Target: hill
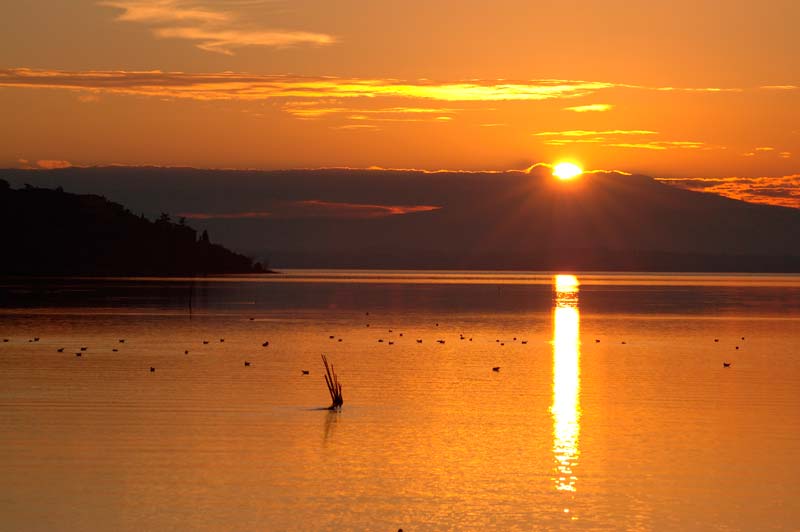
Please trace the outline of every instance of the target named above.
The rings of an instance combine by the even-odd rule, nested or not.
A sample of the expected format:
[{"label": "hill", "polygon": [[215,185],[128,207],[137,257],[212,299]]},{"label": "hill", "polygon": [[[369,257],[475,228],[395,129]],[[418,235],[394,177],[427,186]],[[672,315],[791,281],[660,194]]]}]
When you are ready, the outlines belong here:
[{"label": "hill", "polygon": [[4,171],[7,179],[102,193],[142,211],[182,213],[200,228],[211,230],[233,248],[257,255],[269,255],[271,264],[283,267],[425,268],[569,270],[800,272],[800,210],[748,203],[670,186],[645,176],[597,172],[573,182],[556,182],[543,166],[524,172],[434,172],[338,169],[279,171],[231,171],[170,168],[112,168],[75,168],[47,171]]},{"label": "hill", "polygon": [[262,271],[262,267],[243,256],[211,243],[206,232],[199,240],[195,230],[181,222],[174,224],[166,214],[154,222],[133,214],[122,206],[95,195],[79,195],[67,193],[60,189],[54,190],[30,187],[13,190],[6,181],[0,180],[0,239],[3,243],[3,259],[0,263],[0,274],[11,275],[191,275],[201,273],[249,273]]}]

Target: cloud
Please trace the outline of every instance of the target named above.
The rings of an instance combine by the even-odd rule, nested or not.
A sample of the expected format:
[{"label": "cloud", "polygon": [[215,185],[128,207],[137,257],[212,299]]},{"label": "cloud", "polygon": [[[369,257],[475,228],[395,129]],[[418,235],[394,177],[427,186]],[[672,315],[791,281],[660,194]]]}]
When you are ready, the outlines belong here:
[{"label": "cloud", "polygon": [[478,80],[447,82],[436,82],[429,80],[404,81],[393,79],[320,77],[306,77],[287,75],[264,75],[228,72],[206,74],[152,71],[70,71],[16,68],[0,70],[0,86],[15,87],[62,89],[116,94],[201,100],[261,100],[273,98],[314,99],[368,97],[393,97],[453,102],[462,101],[534,101],[584,96],[598,90],[614,87],[611,83],[581,81],[539,80],[510,82],[506,80]]},{"label": "cloud", "polygon": [[772,177],[732,177],[710,178],[681,178],[657,179],[661,182],[691,190],[712,193],[747,202],[789,207],[800,208],[800,173],[786,176]]},{"label": "cloud", "polygon": [[783,159],[787,159],[791,157],[792,153],[788,151],[777,151],[778,149],[774,147],[770,146],[760,146],[755,148],[751,151],[740,154],[744,157],[767,156],[773,155],[779,158]]},{"label": "cloud", "polygon": [[[599,131],[587,130],[567,130],[563,131],[549,131],[534,133],[535,136],[549,137],[543,143],[550,146],[562,146],[574,144],[595,144],[613,148],[640,149],[662,151],[673,148],[682,149],[712,149],[703,142],[695,141],[650,140],[646,138],[660,133],[656,131],[646,130],[603,130]],[[646,137],[641,140],[623,140],[631,137]]]},{"label": "cloud", "polygon": [[706,144],[702,142],[690,141],[651,141],[653,142],[631,143],[612,143],[606,144],[604,146],[622,148],[643,149],[656,150],[666,150],[670,148],[691,149],[697,149],[706,148]]},{"label": "cloud", "polygon": [[568,130],[564,131],[549,131],[534,133],[535,136],[573,137],[600,137],[622,135],[654,135],[659,132],[646,130],[605,130],[601,131],[583,130]]},{"label": "cloud", "polygon": [[444,116],[448,116],[462,110],[454,108],[392,107],[370,109],[361,107],[332,106],[317,102],[289,102],[283,106],[283,110],[295,117],[303,119],[316,119],[331,116],[344,115],[348,118],[355,120],[396,121],[406,121],[441,120]]},{"label": "cloud", "polygon": [[742,92],[746,89],[741,88],[729,87],[725,88],[721,87],[675,87],[666,86],[662,87],[654,87],[653,90],[668,92],[674,91],[691,92],[706,92],[713,93],[736,92]]},{"label": "cloud", "polygon": [[587,112],[603,112],[611,110],[614,106],[610,104],[590,104],[586,105],[567,107],[563,110],[567,110],[580,113]]},{"label": "cloud", "polygon": [[[332,118],[340,129],[378,131],[380,124],[423,122],[445,124],[459,114],[479,109],[483,111],[496,110],[495,102],[517,102],[560,101],[592,96],[611,91],[658,91],[662,88],[596,81],[549,79],[520,80],[490,79],[449,80],[374,78],[249,74],[242,72],[221,72],[203,73],[115,70],[85,70],[81,71],[12,68],[0,70],[0,88],[70,90],[80,101],[91,102],[107,96],[126,96],[175,100],[243,102],[275,101],[275,107],[301,120]],[[645,149],[659,151],[675,148],[696,149],[702,146],[700,141],[667,139],[632,140],[634,136],[654,136],[659,132],[642,129],[541,131],[533,134],[546,146],[564,146],[568,144],[595,144],[620,149]],[[155,0],[133,4],[117,0],[114,5],[131,7],[126,16],[144,20],[205,20],[220,10],[190,8],[171,0],[156,1],[155,9],[146,10],[141,6],[153,8]],[[267,37],[260,33],[236,29],[236,35],[217,33],[218,40],[201,41],[200,46],[225,48],[236,39],[248,39],[250,43],[266,42]],[[611,108],[611,104],[589,104],[563,107],[574,112],[598,112]],[[504,123],[480,117],[479,123],[484,127],[497,127]],[[180,32],[202,37],[196,28],[182,26]],[[687,88],[670,90],[706,91],[710,88]],[[179,31],[161,28],[166,34]],[[219,16],[221,21],[234,15]],[[177,5],[184,11],[172,9]]]},{"label": "cloud", "polygon": [[216,52],[228,55],[233,55],[232,49],[249,46],[284,47],[302,43],[324,45],[333,43],[334,39],[327,35],[308,32],[275,30],[267,31],[211,30],[203,28],[181,27],[161,28],[153,31],[157,36],[165,38],[177,38],[198,41],[197,47],[205,51]]},{"label": "cloud", "polygon": [[359,219],[367,219],[434,211],[442,208],[441,206],[427,205],[385,205],[365,204],[332,202],[317,200],[307,200],[294,203],[294,207],[298,209],[298,215],[302,217],[313,217]]},{"label": "cloud", "polygon": [[273,29],[248,28],[244,17],[212,7],[205,7],[196,2],[185,0],[103,0],[98,5],[122,10],[115,20],[127,22],[144,23],[153,27],[152,31],[154,35],[160,38],[182,39],[196,42],[196,46],[202,50],[230,55],[238,48],[257,46],[266,47],[283,47],[301,44],[328,45],[335,42],[335,38],[328,34],[304,31]]},{"label": "cloud", "polygon": [[441,209],[441,206],[425,205],[387,205],[334,202],[318,200],[303,200],[273,205],[271,211],[242,212],[232,213],[179,213],[178,216],[190,219],[204,220],[221,219],[233,220],[274,218],[281,219],[316,218],[343,219],[371,219],[433,211]]},{"label": "cloud", "polygon": [[343,124],[345,125],[330,126],[331,129],[342,130],[356,130],[375,131],[379,131],[380,129],[377,125],[371,124]]},{"label": "cloud", "polygon": [[178,22],[190,21],[199,22],[228,22],[232,19],[229,14],[200,7],[191,7],[177,0],[108,0],[98,2],[99,6],[113,7],[123,11],[116,19],[122,21],[153,23]]},{"label": "cloud", "polygon": [[48,160],[37,160],[36,164],[39,168],[46,169],[57,169],[68,168],[74,166],[69,161],[63,160]]},{"label": "cloud", "polygon": [[[274,98],[309,99],[373,98],[380,97],[453,102],[539,101],[585,97],[605,90],[618,89],[657,90],[649,87],[594,81],[542,79],[536,80],[458,80],[454,81],[406,80],[379,78],[306,77],[290,75],[265,75],[231,72],[199,73],[149,71],[73,71],[14,68],[0,70],[0,86],[61,89],[125,95],[202,100],[262,100]],[[227,37],[221,36],[220,41],[226,41]],[[217,46],[211,41],[208,46]]]},{"label": "cloud", "polygon": [[408,117],[381,117],[371,116],[367,114],[353,114],[345,117],[346,119],[356,121],[390,122],[438,122],[440,123],[452,120],[452,117],[448,116],[438,116],[422,118]]},{"label": "cloud", "polygon": [[605,142],[605,139],[599,138],[582,138],[580,139],[552,139],[544,141],[543,144],[549,146],[561,146],[579,144],[601,144]]}]

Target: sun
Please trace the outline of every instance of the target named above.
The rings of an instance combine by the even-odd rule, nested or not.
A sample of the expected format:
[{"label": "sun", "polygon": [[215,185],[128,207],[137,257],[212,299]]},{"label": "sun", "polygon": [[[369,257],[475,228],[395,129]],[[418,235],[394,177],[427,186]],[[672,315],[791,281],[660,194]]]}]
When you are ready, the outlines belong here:
[{"label": "sun", "polygon": [[552,175],[561,180],[570,180],[579,176],[583,173],[583,169],[574,163],[568,162],[562,162],[556,164],[553,168]]}]

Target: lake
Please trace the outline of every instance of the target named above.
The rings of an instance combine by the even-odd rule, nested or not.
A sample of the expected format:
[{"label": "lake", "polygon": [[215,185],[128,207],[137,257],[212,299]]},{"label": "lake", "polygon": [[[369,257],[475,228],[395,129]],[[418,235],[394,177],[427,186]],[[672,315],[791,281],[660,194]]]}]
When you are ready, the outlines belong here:
[{"label": "lake", "polygon": [[[800,518],[800,276],[760,275],[583,274],[571,275],[512,272],[333,271],[296,270],[276,275],[181,279],[160,278],[0,280],[0,390],[0,528],[5,531],[343,530],[799,530]],[[322,353],[332,362],[343,386],[344,406],[340,411],[324,410],[331,402],[323,376]]]}]

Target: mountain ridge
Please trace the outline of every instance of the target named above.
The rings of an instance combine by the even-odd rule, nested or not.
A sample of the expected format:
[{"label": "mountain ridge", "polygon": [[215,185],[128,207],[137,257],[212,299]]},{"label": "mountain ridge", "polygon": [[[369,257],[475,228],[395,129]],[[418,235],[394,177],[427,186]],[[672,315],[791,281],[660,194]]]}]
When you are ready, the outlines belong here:
[{"label": "mountain ridge", "polygon": [[121,167],[10,172],[12,180],[83,190],[94,190],[140,210],[177,213],[196,217],[191,223],[212,232],[233,248],[268,257],[276,267],[371,267],[388,268],[545,269],[695,271],[800,271],[800,210],[744,202],[712,194],[685,190],[642,175],[596,172],[570,182],[559,182],[550,176],[548,168],[541,166],[525,171],[495,172],[436,172],[336,169],[268,171]]}]

